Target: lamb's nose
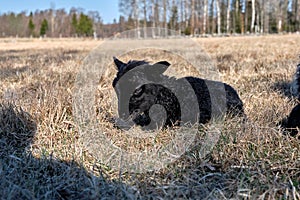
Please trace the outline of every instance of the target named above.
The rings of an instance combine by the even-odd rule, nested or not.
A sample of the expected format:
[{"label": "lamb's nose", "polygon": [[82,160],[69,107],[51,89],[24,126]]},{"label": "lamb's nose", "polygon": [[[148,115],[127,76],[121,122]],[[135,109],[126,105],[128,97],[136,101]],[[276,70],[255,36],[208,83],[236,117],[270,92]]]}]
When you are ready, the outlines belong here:
[{"label": "lamb's nose", "polygon": [[142,114],[140,111],[140,109],[137,109],[133,111],[131,115],[132,118],[136,118],[137,116]]}]

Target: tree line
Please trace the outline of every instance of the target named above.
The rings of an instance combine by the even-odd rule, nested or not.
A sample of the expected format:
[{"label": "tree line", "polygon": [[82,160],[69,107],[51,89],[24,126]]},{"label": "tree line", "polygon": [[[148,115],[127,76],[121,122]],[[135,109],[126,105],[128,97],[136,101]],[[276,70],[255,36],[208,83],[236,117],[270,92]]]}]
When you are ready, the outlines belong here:
[{"label": "tree line", "polygon": [[0,36],[5,37],[15,36],[20,37],[79,37],[92,36],[95,31],[101,33],[102,20],[99,13],[96,11],[90,11],[86,14],[84,14],[83,9],[72,8],[68,13],[63,9],[50,9],[46,10],[31,12],[28,15],[25,11],[17,14],[12,12],[6,13],[0,15]]},{"label": "tree line", "polygon": [[12,36],[25,37],[86,37],[95,36],[103,38],[112,36],[124,31],[137,28],[154,27],[175,30],[179,33],[187,35],[214,34],[230,34],[235,33],[239,34],[254,33],[271,33],[296,32],[300,30],[299,13],[299,4],[298,0],[119,0],[119,6],[120,16],[112,23],[108,24],[104,24],[98,11],[91,11],[85,12],[80,8],[71,8],[68,12],[64,9],[56,9],[38,10],[29,13],[25,12],[17,13],[2,13],[0,16],[0,37],[8,37]]},{"label": "tree line", "polygon": [[119,0],[119,7],[120,11],[125,17],[132,27],[144,27],[148,26],[166,28],[177,30],[181,33],[186,34],[223,34],[238,33],[242,34],[249,33],[269,33],[292,32],[299,31],[299,4],[298,0]]}]

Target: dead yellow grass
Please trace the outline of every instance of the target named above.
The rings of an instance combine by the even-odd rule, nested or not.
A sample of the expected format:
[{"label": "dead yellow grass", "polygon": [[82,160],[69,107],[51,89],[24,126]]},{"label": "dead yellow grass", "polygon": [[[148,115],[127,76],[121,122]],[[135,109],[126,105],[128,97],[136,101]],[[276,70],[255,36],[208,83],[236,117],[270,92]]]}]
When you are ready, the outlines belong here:
[{"label": "dead yellow grass", "polygon": [[103,41],[100,40],[84,39],[63,38],[59,39],[46,38],[40,39],[32,38],[34,39],[14,38],[3,38],[1,39],[0,40],[0,50],[32,50],[32,49],[36,50],[63,49],[68,50],[66,49],[73,50],[90,50],[96,47],[102,43]]},{"label": "dead yellow grass", "polygon": [[[78,127],[73,118],[73,96],[76,77],[83,59],[92,49],[102,41],[66,39],[24,40],[26,39],[0,39],[0,67],[0,104],[5,114],[13,117],[10,128],[4,129],[2,123],[0,129],[0,166],[1,176],[0,190],[4,198],[16,199],[14,198],[30,199],[35,198],[56,199],[63,198],[67,199],[78,198],[92,199],[105,198],[158,198],[225,199],[230,198],[253,199],[300,199],[300,144],[298,139],[283,135],[276,123],[289,112],[297,102],[289,96],[288,85],[299,62],[300,38],[297,34],[277,36],[210,38],[195,39],[209,55],[219,71],[222,80],[237,89],[244,103],[248,119],[245,123],[239,119],[227,120],[222,129],[222,133],[218,143],[205,159],[199,159],[199,147],[196,147],[174,163],[154,173],[133,174],[120,171],[115,171],[104,165],[83,146],[79,142]],[[139,149],[146,148],[152,141],[143,140],[138,142],[124,136],[120,130],[114,128],[110,120],[117,112],[111,105],[113,90],[111,83],[115,70],[111,64],[99,83],[96,94],[97,116],[101,125],[109,136],[120,146]],[[164,59],[177,66],[174,70],[184,75],[201,75],[191,69],[187,63],[179,61],[166,52],[158,55],[148,50],[127,53],[121,57],[124,61],[134,58],[147,59],[153,61]],[[14,132],[30,131],[34,133],[33,141],[20,151],[15,150],[15,143],[9,142],[15,138],[6,136],[20,124],[24,127],[23,116],[31,117],[29,126]]]}]

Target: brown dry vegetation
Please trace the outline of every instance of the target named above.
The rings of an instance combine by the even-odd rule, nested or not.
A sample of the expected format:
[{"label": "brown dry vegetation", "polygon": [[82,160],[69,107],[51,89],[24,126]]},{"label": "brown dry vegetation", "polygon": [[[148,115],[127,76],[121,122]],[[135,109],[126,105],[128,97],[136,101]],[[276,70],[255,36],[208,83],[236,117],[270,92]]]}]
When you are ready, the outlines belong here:
[{"label": "brown dry vegetation", "polygon": [[[168,167],[155,172],[138,174],[127,173],[123,171],[116,171],[103,164],[86,149],[79,141],[78,127],[73,118],[73,97],[75,80],[83,59],[95,47],[102,41],[82,40],[23,40],[1,39],[0,44],[0,155],[0,189],[3,199],[119,199],[123,198],[162,199],[180,198],[187,199],[227,199],[231,198],[248,199],[300,199],[300,142],[295,138],[283,135],[276,123],[287,114],[297,102],[290,96],[288,87],[296,67],[300,50],[300,37],[296,35],[279,36],[208,38],[204,38],[196,40],[212,59],[220,73],[222,80],[237,89],[244,103],[248,121],[242,122],[238,119],[226,120],[218,143],[210,154],[200,160],[197,146]],[[109,122],[115,116],[116,108],[111,105],[113,90],[111,86],[112,78],[116,72],[111,62],[104,75],[98,83],[96,96],[97,116],[107,135],[113,139],[116,144],[125,148],[133,147],[139,149],[148,147],[150,141],[144,140],[136,141],[126,137]],[[153,61],[164,59],[169,61],[181,75],[201,75],[189,68],[188,64],[167,53],[160,52],[159,56],[149,50],[127,53],[120,57],[125,61],[131,59],[145,59]]]}]

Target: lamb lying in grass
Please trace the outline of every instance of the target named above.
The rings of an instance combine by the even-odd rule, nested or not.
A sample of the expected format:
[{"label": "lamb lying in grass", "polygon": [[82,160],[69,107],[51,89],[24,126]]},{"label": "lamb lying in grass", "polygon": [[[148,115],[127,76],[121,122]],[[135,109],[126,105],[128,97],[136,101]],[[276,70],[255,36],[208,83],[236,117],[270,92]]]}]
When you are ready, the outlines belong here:
[{"label": "lamb lying in grass", "polygon": [[[229,114],[235,116],[240,115],[244,115],[243,104],[236,91],[230,85],[220,82],[207,80],[190,76],[178,79],[164,75],[163,74],[170,65],[167,61],[162,61],[152,65],[145,61],[139,61],[133,60],[125,63],[114,57],[114,62],[118,71],[113,83],[114,88],[118,98],[118,108],[119,116],[123,122],[130,119],[135,123],[126,125],[131,126],[135,124],[143,127],[150,125],[151,121],[155,120],[155,115],[159,112],[154,112],[152,117],[150,111],[152,106],[157,105],[164,107],[165,111],[165,120],[162,125],[164,128],[179,124],[190,117],[189,114],[184,114],[182,110],[188,110],[191,114],[198,109],[196,122],[193,117],[190,118],[192,122],[206,123],[213,117],[216,117],[212,113],[213,106],[222,109],[216,112],[218,115]],[[212,102],[211,93],[217,94],[217,101]],[[222,97],[224,100],[224,110],[221,105],[213,105],[219,101],[222,105]],[[157,115],[157,123],[161,122],[161,118]],[[196,101],[192,101],[194,94]],[[192,92],[186,92],[191,88]],[[180,92],[175,93],[176,90]],[[154,129],[155,127],[150,128]]]}]

